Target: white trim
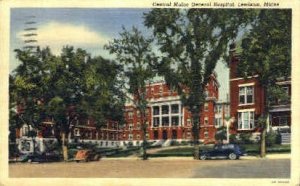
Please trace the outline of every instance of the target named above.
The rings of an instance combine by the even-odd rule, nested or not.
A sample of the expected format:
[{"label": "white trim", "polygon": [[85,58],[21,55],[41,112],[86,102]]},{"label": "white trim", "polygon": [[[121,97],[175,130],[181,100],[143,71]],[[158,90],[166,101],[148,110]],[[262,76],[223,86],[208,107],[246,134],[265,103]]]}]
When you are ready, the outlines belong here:
[{"label": "white trim", "polygon": [[250,112],[248,111],[253,112],[255,111],[255,108],[250,108],[252,109],[238,109],[237,112]]},{"label": "white trim", "polygon": [[180,102],[180,96],[169,96],[167,97],[153,98],[149,99],[148,103],[152,105],[156,104],[155,103],[159,104],[161,102],[170,102],[175,101]]},{"label": "white trim", "polygon": [[291,84],[291,81],[283,81],[279,82],[276,82],[277,85],[287,85]]},{"label": "white trim", "polygon": [[162,85],[166,84],[166,82],[162,80],[157,82],[152,83],[148,83],[146,84],[146,88],[147,88],[151,87],[150,88],[153,86]]},{"label": "white trim", "polygon": [[238,87],[243,87],[250,86],[254,86],[256,84],[253,82],[251,83],[249,83],[239,84]]},{"label": "white trim", "polygon": [[237,106],[243,106],[254,105],[254,103],[248,103],[244,104],[240,104]]},{"label": "white trim", "polygon": [[242,78],[233,78],[229,80],[231,81],[242,80],[245,79],[243,80],[247,79],[245,80],[250,79],[256,77],[258,77],[258,75],[253,75],[255,76],[249,76],[246,78],[240,77]]}]

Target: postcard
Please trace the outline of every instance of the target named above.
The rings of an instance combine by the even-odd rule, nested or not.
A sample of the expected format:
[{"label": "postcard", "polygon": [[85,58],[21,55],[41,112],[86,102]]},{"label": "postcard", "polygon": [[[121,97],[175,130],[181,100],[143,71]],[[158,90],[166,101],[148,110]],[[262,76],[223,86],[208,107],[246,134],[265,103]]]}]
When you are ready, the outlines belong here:
[{"label": "postcard", "polygon": [[248,1],[238,0],[226,1],[200,0],[178,1],[137,1],[133,0],[117,1],[16,1],[1,0],[0,5],[1,27],[1,95],[0,99],[1,107],[1,185],[204,185],[300,185],[299,130],[297,123],[299,105],[298,66],[300,1]]}]

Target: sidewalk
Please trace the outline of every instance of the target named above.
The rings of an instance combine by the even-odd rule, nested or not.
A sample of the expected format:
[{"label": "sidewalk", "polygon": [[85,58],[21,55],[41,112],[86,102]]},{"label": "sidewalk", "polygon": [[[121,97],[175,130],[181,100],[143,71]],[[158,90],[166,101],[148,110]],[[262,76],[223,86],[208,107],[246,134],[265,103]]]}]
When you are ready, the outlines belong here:
[{"label": "sidewalk", "polygon": [[[267,159],[289,159],[291,158],[291,154],[287,153],[283,153],[285,154],[268,154],[265,158],[261,158],[258,156],[243,156],[239,158],[242,160],[250,160]],[[165,161],[172,160],[194,160],[193,157],[151,157],[146,161],[154,161],[167,160]],[[142,162],[141,158],[137,157],[133,157],[132,156],[128,157],[124,157],[112,158],[107,158],[105,157],[100,160],[102,160],[106,161],[107,160],[141,160]]]}]

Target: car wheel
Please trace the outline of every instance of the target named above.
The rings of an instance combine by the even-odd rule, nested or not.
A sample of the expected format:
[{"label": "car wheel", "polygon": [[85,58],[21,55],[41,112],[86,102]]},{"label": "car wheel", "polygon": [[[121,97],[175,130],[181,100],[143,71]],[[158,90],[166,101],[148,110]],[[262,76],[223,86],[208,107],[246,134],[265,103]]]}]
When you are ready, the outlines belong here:
[{"label": "car wheel", "polygon": [[77,160],[75,161],[78,163],[81,161]]},{"label": "car wheel", "polygon": [[207,158],[207,156],[205,155],[201,155],[200,158],[202,160],[206,160]]},{"label": "car wheel", "polygon": [[228,157],[229,157],[230,160],[234,160],[237,159],[237,155],[234,153],[230,153]]}]

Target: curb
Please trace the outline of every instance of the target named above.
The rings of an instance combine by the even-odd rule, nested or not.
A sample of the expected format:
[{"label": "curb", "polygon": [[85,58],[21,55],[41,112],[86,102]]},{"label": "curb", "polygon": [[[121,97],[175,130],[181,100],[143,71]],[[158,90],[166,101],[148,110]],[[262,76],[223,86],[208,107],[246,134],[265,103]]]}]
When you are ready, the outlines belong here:
[{"label": "curb", "polygon": [[[270,154],[265,157],[266,158],[262,158],[259,156],[243,156],[239,158],[242,160],[252,160],[269,159],[289,159],[291,158],[291,154]],[[164,160],[168,161],[177,160],[194,160],[193,157],[178,157],[174,156],[176,157],[154,157],[150,158],[147,160],[146,161],[157,161]],[[140,158],[138,157],[120,157],[118,158],[102,158],[101,160],[107,161],[112,160],[138,160],[145,161]]]}]

